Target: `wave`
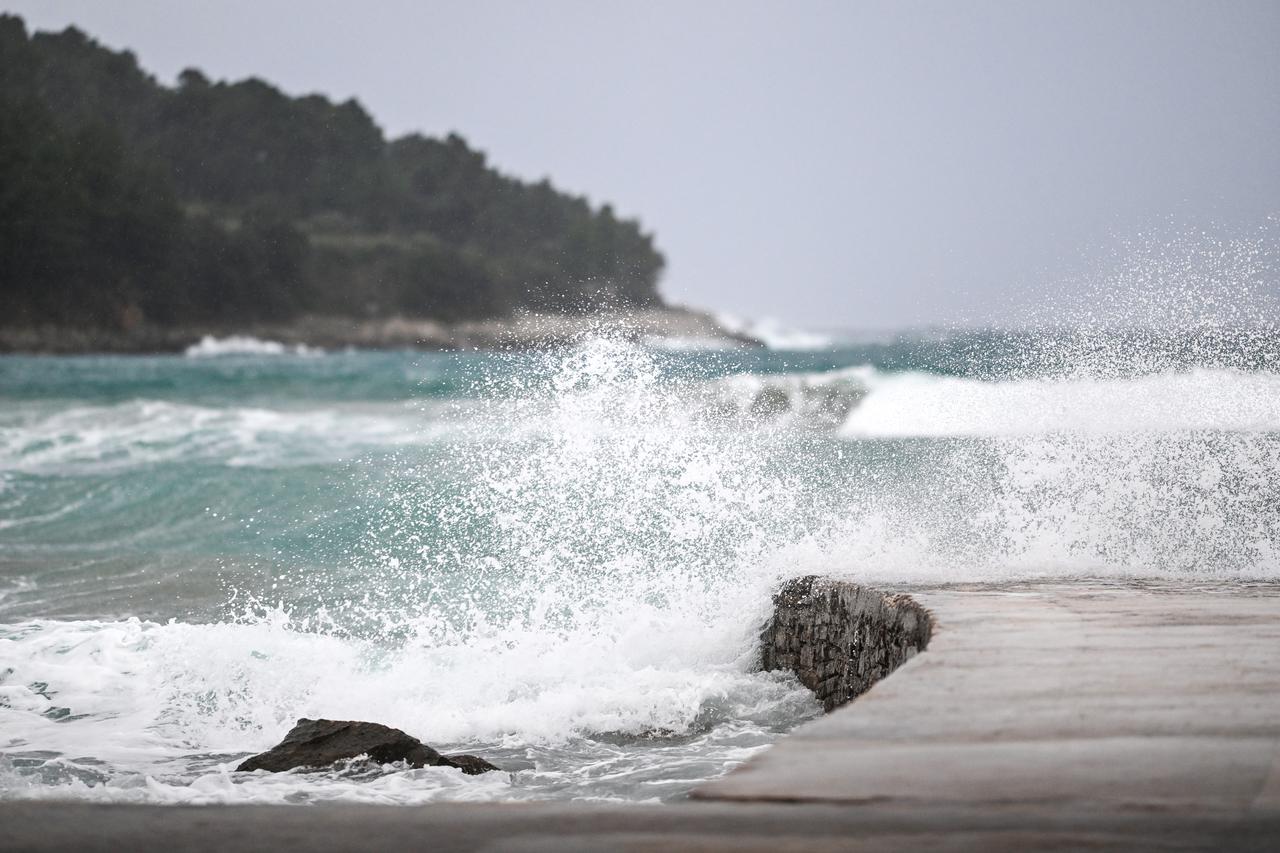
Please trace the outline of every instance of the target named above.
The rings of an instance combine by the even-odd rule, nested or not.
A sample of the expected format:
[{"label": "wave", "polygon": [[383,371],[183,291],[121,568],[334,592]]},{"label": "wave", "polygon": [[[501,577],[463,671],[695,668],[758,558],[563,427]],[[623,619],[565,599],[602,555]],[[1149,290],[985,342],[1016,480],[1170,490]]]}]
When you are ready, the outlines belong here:
[{"label": "wave", "polygon": [[769,422],[820,429],[848,443],[846,449],[812,461],[814,483],[831,492],[808,503],[808,530],[795,540],[783,541],[769,559],[778,570],[829,573],[838,565],[860,578],[895,584],[1085,576],[1276,579],[1280,573],[1280,429],[1280,374],[1204,368],[1133,376],[988,381],[917,373],[885,373],[864,366],[808,375],[735,377],[719,385],[740,388],[739,403]]},{"label": "wave", "polygon": [[862,402],[877,372],[867,365],[824,372],[768,374],[741,373],[715,380],[700,390],[711,404],[711,411],[727,410],[753,421],[798,428],[819,428],[832,429],[841,425]]},{"label": "wave", "polygon": [[210,407],[156,400],[137,400],[119,404],[64,407],[36,404],[15,407],[0,420],[0,468],[27,473],[96,473],[180,461],[206,461],[235,466],[267,466],[342,459],[373,447],[392,447],[429,440],[432,433],[424,426],[420,408],[384,406],[355,409],[336,406],[295,411],[250,407]]},{"label": "wave", "polygon": [[[316,526],[252,545],[248,564],[272,554],[264,579],[242,574],[231,604],[208,621],[24,621],[0,629],[0,725],[13,741],[0,772],[4,796],[76,796],[173,802],[296,801],[309,798],[389,802],[542,796],[647,798],[675,796],[729,768],[817,706],[793,680],[751,672],[770,592],[782,578],[815,571],[888,586],[1080,576],[1231,579],[1280,577],[1280,438],[1276,374],[1203,369],[1138,375],[991,381],[854,368],[730,376],[665,372],[673,358],[614,339],[533,356],[476,393],[482,403],[429,418],[407,407],[264,410],[144,402],[60,409],[43,401],[3,415],[0,467],[41,473],[99,471],[114,485],[116,466],[148,467],[171,457],[281,465],[371,444],[439,441],[426,454],[391,454],[365,483],[325,482],[339,497],[325,514],[311,484],[297,490]],[[367,718],[398,726],[439,746],[483,753],[515,774],[469,780],[447,771],[351,766],[317,774],[258,777],[231,773],[235,759],[275,742],[298,716]],[[231,472],[252,497],[243,514],[273,514],[258,488],[287,491],[290,478],[271,472]],[[77,594],[100,593],[110,582],[132,592],[142,574],[101,581],[98,564]],[[220,527],[207,535],[234,561],[230,535]],[[190,572],[178,589],[189,597],[199,580]]]},{"label": "wave", "polygon": [[[371,516],[348,545],[320,566],[301,561],[273,570],[269,586],[244,589],[250,615],[216,624],[34,621],[8,626],[0,646],[1,717],[13,766],[0,779],[6,796],[64,795],[192,802],[341,797],[389,802],[542,796],[645,799],[681,795],[699,781],[722,774],[793,722],[819,710],[811,695],[790,678],[755,672],[754,640],[776,578],[756,558],[794,514],[787,483],[745,452],[750,435],[690,421],[686,399],[670,389],[648,349],[602,340],[559,355],[542,394],[502,395],[455,423],[454,439],[420,466],[396,467],[397,478],[364,496]],[[483,753],[516,775],[470,783],[446,772],[354,767],[316,776],[270,779],[228,773],[233,760],[276,741],[298,716],[372,719],[402,728],[439,746]],[[533,419],[538,430],[512,429]]]},{"label": "wave", "polygon": [[236,335],[220,338],[207,334],[200,341],[187,347],[183,354],[189,358],[206,358],[226,356],[271,356],[291,354],[305,356],[316,356],[325,354],[322,349],[310,347],[304,344],[289,346],[279,342],[259,339],[251,336],[240,336]]},{"label": "wave", "polygon": [[989,381],[916,373],[886,374],[868,370],[862,377],[867,393],[840,428],[844,435],[854,437],[996,436],[1029,435],[1060,431],[1092,433],[1167,432],[1187,430],[1280,431],[1280,374],[1203,368],[1188,371],[1119,378],[1032,379]]},{"label": "wave", "polygon": [[1066,432],[1097,434],[1215,430],[1243,432],[1280,431],[1280,374],[1211,367],[1119,378],[1078,377],[984,380],[915,372],[887,372],[863,365],[824,371],[800,373],[740,373],[709,381],[693,389],[691,402],[712,413],[733,412],[758,423],[833,430],[848,438],[874,439],[1019,436]]},{"label": "wave", "polygon": [[[0,787],[6,797],[73,796],[113,801],[182,802],[291,802],[335,799],[404,804],[446,800],[543,798],[550,792],[588,798],[617,796],[622,779],[631,778],[635,794],[654,796],[681,790],[681,777],[719,775],[773,738],[772,728],[818,712],[815,700],[792,680],[754,672],[740,659],[741,636],[735,628],[684,624],[653,607],[630,620],[560,632],[536,625],[513,631],[504,626],[482,627],[450,644],[415,636],[396,649],[324,633],[274,610],[253,621],[201,625],[138,621],[29,622],[0,628],[0,723],[6,734],[5,756],[0,759]],[[328,772],[272,775],[232,773],[240,758],[274,745],[299,716],[378,720],[414,733],[441,749],[481,751],[512,772],[472,778],[450,769],[379,768],[357,762]],[[619,737],[635,739],[634,749],[619,750]]]}]

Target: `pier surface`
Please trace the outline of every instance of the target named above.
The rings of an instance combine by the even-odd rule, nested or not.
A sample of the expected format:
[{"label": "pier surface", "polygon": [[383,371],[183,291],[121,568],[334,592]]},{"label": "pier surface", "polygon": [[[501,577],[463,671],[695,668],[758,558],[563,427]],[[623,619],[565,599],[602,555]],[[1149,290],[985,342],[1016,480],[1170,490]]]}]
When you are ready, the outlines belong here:
[{"label": "pier surface", "polygon": [[800,728],[728,776],[700,788],[689,802],[665,806],[598,807],[574,804],[266,807],[102,806],[76,803],[12,802],[0,804],[0,850],[370,850],[427,849],[436,851],[739,850],[1280,850],[1280,585],[1103,584],[1094,582],[932,589],[911,594],[934,615],[935,629],[929,648],[849,705]]}]

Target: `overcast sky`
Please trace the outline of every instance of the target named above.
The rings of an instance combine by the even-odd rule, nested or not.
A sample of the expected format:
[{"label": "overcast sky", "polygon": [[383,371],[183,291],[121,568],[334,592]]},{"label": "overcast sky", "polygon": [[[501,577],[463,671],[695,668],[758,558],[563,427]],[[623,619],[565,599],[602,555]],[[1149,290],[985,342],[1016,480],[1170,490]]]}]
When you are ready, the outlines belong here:
[{"label": "overcast sky", "polygon": [[459,132],[507,173],[552,182],[642,219],[669,259],[663,292],[677,302],[810,326],[870,328],[981,320],[1018,301],[1049,295],[1105,256],[1104,247],[1156,225],[1198,227],[1210,221],[1243,235],[1280,213],[1280,2],[741,2],[429,2],[390,0],[379,2],[0,0],[39,30],[75,24],[111,47],[128,47],[166,83],[190,65],[218,78],[262,77],[291,92],[358,98],[389,134]]}]

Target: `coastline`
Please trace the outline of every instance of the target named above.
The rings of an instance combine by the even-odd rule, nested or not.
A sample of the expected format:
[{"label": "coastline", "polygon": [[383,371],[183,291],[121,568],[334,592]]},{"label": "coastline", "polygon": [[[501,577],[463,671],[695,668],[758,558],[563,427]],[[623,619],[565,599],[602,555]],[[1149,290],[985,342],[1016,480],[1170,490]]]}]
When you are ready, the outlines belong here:
[{"label": "coastline", "polygon": [[63,355],[104,354],[132,355],[178,353],[207,337],[245,336],[291,346],[305,346],[326,349],[416,349],[433,351],[538,349],[569,344],[594,330],[604,329],[624,339],[637,341],[649,339],[696,342],[725,347],[763,345],[758,340],[727,328],[708,313],[679,306],[572,315],[521,313],[508,317],[452,323],[402,317],[372,319],[311,315],[287,323],[153,326],[141,323],[127,330],[54,326],[0,327],[0,354]]},{"label": "coastline", "polygon": [[376,850],[431,843],[435,850],[710,850],[1273,849],[1280,840],[1280,725],[1271,711],[1280,688],[1280,585],[1079,581],[913,588],[911,598],[930,611],[938,627],[930,646],[852,703],[797,729],[728,775],[696,790],[689,801],[662,806],[567,803],[500,803],[404,807],[342,805],[205,807],[14,801],[0,803],[6,850],[121,849]]}]

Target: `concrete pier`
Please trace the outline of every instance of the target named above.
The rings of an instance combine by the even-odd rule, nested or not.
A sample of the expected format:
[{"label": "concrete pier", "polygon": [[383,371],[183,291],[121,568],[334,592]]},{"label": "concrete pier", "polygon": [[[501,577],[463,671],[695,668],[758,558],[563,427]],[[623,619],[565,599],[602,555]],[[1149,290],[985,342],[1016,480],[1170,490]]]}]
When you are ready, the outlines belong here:
[{"label": "concrete pier", "polygon": [[690,802],[666,806],[600,807],[564,804],[386,807],[140,807],[37,803],[0,803],[0,850],[382,850],[485,851],[688,850],[1280,850],[1280,585],[1047,584],[916,590],[911,595],[934,615],[929,647],[850,704],[800,728],[730,775],[696,791]]},{"label": "concrete pier", "polygon": [[934,590],[912,596],[935,615],[934,635],[928,648],[852,704],[798,729],[747,766],[696,793],[703,799],[852,802],[883,801],[937,805],[1019,804],[1123,812],[1128,810],[1252,812],[1280,809],[1280,603],[1276,588],[1039,585],[1004,589]]}]

